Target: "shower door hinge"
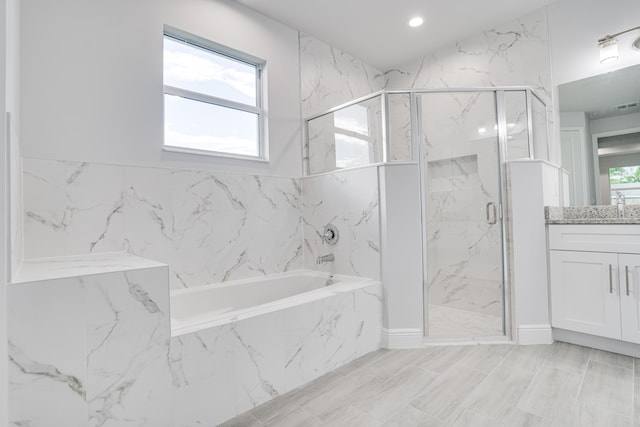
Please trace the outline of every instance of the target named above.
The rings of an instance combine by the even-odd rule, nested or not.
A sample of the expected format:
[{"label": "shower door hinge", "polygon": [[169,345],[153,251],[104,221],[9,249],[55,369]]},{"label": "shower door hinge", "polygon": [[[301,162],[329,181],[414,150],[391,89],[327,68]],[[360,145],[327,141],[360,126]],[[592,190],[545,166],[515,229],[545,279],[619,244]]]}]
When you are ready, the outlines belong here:
[{"label": "shower door hinge", "polygon": [[499,204],[498,209],[499,218],[502,219],[503,219],[503,208],[502,204]]}]

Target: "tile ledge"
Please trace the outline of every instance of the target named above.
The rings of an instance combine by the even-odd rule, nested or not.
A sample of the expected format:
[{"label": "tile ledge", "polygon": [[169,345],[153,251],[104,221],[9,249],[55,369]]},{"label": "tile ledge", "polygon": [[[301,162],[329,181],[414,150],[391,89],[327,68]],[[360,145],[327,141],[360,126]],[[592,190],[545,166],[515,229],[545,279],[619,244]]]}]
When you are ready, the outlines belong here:
[{"label": "tile ledge", "polygon": [[54,257],[24,259],[21,264],[10,285],[56,279],[76,277],[149,268],[166,267],[166,264],[144,258],[124,252],[108,252],[101,253]]}]

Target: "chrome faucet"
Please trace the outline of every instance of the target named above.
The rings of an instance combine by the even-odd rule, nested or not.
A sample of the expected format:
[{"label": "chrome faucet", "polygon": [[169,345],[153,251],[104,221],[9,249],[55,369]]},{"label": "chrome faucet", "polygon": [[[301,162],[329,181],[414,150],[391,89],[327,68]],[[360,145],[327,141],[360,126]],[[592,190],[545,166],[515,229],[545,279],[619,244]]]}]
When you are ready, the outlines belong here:
[{"label": "chrome faucet", "polygon": [[325,263],[331,262],[335,260],[335,258],[333,254],[328,254],[326,255],[317,257],[316,262],[319,265]]},{"label": "chrome faucet", "polygon": [[625,197],[620,191],[616,191],[616,202],[617,208],[618,218],[624,218],[625,216]]}]

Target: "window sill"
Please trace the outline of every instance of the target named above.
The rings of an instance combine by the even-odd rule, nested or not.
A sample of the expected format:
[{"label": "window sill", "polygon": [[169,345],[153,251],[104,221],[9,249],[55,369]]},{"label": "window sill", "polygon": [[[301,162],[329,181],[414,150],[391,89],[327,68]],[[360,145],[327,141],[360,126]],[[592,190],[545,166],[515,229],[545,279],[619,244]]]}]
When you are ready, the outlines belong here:
[{"label": "window sill", "polygon": [[263,157],[258,157],[236,154],[227,153],[196,149],[180,147],[171,146],[163,145],[163,151],[168,152],[186,154],[209,157],[220,158],[225,159],[238,160],[261,163],[270,163],[270,161]]}]

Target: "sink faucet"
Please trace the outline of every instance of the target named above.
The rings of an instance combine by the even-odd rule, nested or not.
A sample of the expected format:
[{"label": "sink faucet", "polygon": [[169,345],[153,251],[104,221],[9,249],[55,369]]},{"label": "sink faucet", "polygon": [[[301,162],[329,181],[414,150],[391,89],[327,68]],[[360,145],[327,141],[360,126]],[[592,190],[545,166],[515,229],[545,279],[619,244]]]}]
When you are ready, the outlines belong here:
[{"label": "sink faucet", "polygon": [[618,218],[624,218],[625,216],[625,197],[620,191],[616,191],[616,201],[618,216]]},{"label": "sink faucet", "polygon": [[329,262],[336,260],[333,254],[328,254],[326,255],[317,257],[316,262],[318,265]]}]

